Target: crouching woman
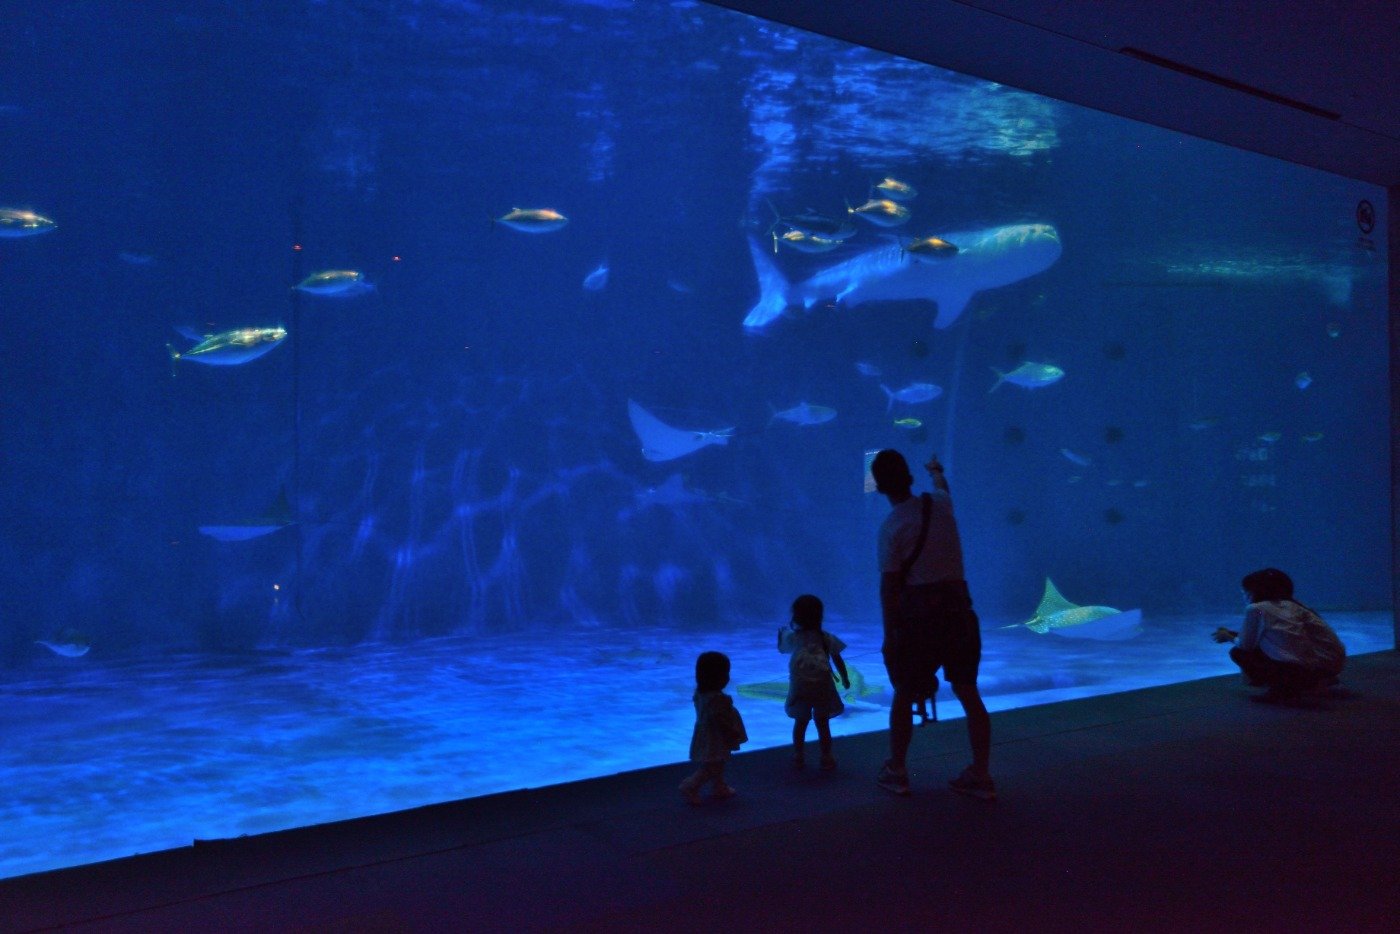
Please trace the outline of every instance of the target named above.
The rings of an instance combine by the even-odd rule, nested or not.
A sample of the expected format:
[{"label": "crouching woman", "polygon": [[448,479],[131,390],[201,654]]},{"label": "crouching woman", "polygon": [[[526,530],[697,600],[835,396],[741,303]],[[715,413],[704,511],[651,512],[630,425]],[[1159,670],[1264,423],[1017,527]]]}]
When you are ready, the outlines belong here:
[{"label": "crouching woman", "polygon": [[1240,583],[1248,603],[1242,630],[1238,632],[1221,627],[1212,636],[1217,643],[1235,642],[1229,653],[1251,685],[1268,687],[1271,695],[1288,695],[1335,683],[1345,663],[1345,647],[1331,627],[1313,610],[1293,599],[1293,582],[1282,570],[1266,568],[1247,574]]}]

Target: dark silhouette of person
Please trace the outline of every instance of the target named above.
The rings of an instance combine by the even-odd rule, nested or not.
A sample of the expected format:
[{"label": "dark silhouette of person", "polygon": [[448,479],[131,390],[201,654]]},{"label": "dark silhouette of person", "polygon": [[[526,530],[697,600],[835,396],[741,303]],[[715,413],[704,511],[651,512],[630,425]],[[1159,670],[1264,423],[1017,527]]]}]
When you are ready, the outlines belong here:
[{"label": "dark silhouette of person", "polygon": [[809,721],[815,721],[820,750],[820,764],[823,771],[836,768],[829,720],[843,712],[844,705],[835,687],[831,669],[835,667],[844,688],[850,689],[850,678],[841,653],[847,645],[833,634],[822,630],[824,605],[816,595],[804,594],[795,599],[792,605],[790,626],[778,630],[777,645],[779,651],[789,655],[789,690],[784,710],[793,720],[793,763],[795,768],[804,769],[805,732]]},{"label": "dark silhouette of person", "polygon": [[690,760],[700,767],[680,784],[679,791],[686,802],[697,805],[702,803],[700,792],[706,784],[713,784],[712,797],[720,800],[733,797],[737,791],[723,780],[725,766],[732,752],[748,741],[744,723],[730,696],[722,691],[730,681],[731,663],[726,655],[714,651],[705,651],[698,656],[695,667],[696,689],[693,698],[696,715],[689,751]]},{"label": "dark silhouette of person", "polygon": [[1335,683],[1345,663],[1345,648],[1336,633],[1317,613],[1293,598],[1294,584],[1287,574],[1275,568],[1265,568],[1246,575],[1240,583],[1248,604],[1241,632],[1220,627],[1212,635],[1217,643],[1235,642],[1229,652],[1230,657],[1240,668],[1249,685],[1269,687],[1267,697],[1287,696]]},{"label": "dark silhouette of person", "polygon": [[884,634],[882,652],[894,693],[890,711],[890,756],[877,776],[878,785],[900,796],[910,793],[906,757],[913,733],[912,708],[918,699],[936,694],[940,667],[965,712],[973,763],[948,783],[953,790],[989,801],[997,796],[989,770],[991,721],[976,684],[981,655],[980,629],[964,576],[961,544],[949,487],[936,455],[925,465],[935,489],[916,498],[912,493],[913,479],[904,456],[890,448],[877,453],[870,467],[876,489],[887,498],[892,508],[879,531],[880,592]]}]

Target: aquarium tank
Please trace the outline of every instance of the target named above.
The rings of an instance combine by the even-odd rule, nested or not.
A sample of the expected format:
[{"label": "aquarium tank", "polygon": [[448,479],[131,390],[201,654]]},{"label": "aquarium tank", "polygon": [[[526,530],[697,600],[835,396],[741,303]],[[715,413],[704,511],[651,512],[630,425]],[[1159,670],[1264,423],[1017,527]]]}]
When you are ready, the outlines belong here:
[{"label": "aquarium tank", "polygon": [[[723,650],[734,662],[731,687],[756,749],[789,741],[781,700],[787,668],[773,637],[799,593],[819,595],[854,675],[837,735],[884,729],[889,690],[881,660],[876,529],[889,508],[866,477],[873,452],[895,447],[917,466],[934,454],[947,466],[985,646],[980,685],[993,711],[1234,672],[1210,631],[1241,617],[1240,577],[1259,566],[1283,567],[1355,653],[1391,647],[1384,190],[685,0],[206,0],[176,5],[70,0],[10,7],[0,115],[0,287],[5,297],[0,596],[1,877],[685,760],[697,653]],[[936,700],[945,719],[961,715],[946,690]]]}]

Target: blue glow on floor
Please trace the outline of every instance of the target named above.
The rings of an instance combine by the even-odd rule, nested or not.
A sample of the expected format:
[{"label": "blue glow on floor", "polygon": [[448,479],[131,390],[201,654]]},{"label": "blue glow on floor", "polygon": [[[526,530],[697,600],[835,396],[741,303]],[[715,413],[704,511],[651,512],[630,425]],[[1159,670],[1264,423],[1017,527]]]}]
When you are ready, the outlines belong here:
[{"label": "blue glow on floor", "polygon": [[[786,660],[773,649],[773,624],[763,623],[746,630],[707,634],[601,629],[491,638],[455,637],[404,645],[219,657],[189,655],[117,662],[59,658],[0,688],[8,742],[0,754],[1,878],[191,844],[192,840],[260,833],[508,790],[559,783],[685,759],[692,721],[693,659],[701,650],[720,649],[733,659],[732,694],[740,684],[785,678]],[[997,628],[1002,621],[984,621],[983,691],[993,711],[1232,673],[1234,667],[1208,634],[1237,615],[1147,618],[1143,635],[1129,642],[1099,643]],[[1353,655],[1394,647],[1389,612],[1326,614]],[[781,703],[738,696],[753,749],[786,744],[791,734]],[[846,658],[877,687],[885,687],[876,627],[831,620],[827,626],[851,646]],[[834,720],[833,734],[845,735],[885,729],[885,712],[871,707]],[[946,688],[937,704],[941,720],[960,715]]]}]

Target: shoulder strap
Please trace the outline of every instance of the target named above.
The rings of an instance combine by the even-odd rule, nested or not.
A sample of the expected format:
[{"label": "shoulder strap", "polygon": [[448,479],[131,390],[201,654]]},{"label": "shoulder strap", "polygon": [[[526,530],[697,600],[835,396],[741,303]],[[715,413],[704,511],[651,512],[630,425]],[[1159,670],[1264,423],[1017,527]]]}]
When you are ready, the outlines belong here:
[{"label": "shoulder strap", "polygon": [[921,497],[922,506],[921,511],[921,525],[918,542],[914,550],[902,565],[900,573],[901,582],[906,578],[923,549],[927,536],[930,520],[932,497],[925,492]]}]

